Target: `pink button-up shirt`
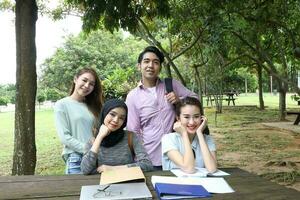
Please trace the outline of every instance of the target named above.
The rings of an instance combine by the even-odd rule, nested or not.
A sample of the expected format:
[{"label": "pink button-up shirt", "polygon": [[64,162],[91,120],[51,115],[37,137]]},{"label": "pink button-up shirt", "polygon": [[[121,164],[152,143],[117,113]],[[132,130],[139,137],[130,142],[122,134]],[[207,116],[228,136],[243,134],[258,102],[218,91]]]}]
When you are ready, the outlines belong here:
[{"label": "pink button-up shirt", "polygon": [[[144,145],[144,147],[149,156],[151,161],[154,166],[160,166],[162,161],[161,144],[161,139],[163,135],[172,132],[172,130],[175,118],[175,112],[173,104],[168,102],[165,97],[166,91],[164,82],[159,79],[156,86],[156,93],[157,98],[150,92],[151,91],[143,86],[141,81],[138,86],[129,92],[126,99],[126,103],[128,107],[128,113],[127,130],[137,133],[137,134]],[[187,96],[192,96],[198,98],[196,94],[186,88],[178,81],[173,79],[172,81],[174,93],[181,99]]]}]

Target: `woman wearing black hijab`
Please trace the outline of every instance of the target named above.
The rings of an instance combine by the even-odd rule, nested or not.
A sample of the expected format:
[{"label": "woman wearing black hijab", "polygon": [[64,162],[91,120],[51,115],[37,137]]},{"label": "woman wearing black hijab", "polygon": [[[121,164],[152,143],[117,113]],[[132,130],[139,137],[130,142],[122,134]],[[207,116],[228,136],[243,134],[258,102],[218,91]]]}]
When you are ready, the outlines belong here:
[{"label": "woman wearing black hijab", "polygon": [[107,101],[104,105],[101,112],[100,117],[100,126],[99,130],[95,136],[94,144],[88,144],[87,147],[89,149],[82,159],[81,165],[81,169],[84,174],[89,174],[100,173],[103,171],[114,168],[120,168],[136,166],[140,166],[143,171],[148,171],[152,170],[152,164],[149,158],[142,145],[134,133],[131,134],[133,150],[134,150],[134,156],[132,153],[130,148],[128,144],[128,132],[124,129],[126,125],[127,121],[127,107],[123,100],[113,99]]}]

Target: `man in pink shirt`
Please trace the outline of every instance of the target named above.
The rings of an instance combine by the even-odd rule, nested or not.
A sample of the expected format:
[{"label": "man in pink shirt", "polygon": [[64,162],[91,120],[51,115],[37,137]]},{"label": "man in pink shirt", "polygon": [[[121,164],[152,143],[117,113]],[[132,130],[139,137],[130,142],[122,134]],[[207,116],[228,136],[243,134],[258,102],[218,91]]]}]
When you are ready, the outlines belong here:
[{"label": "man in pink shirt", "polygon": [[148,153],[153,165],[156,169],[161,169],[162,156],[161,151],[161,139],[163,135],[172,132],[174,120],[175,120],[175,111],[173,105],[181,99],[187,96],[192,96],[197,98],[196,94],[185,87],[178,81],[173,79],[172,82],[173,88],[173,92],[167,93],[165,87],[164,81],[159,78],[159,74],[161,69],[161,65],[164,60],[164,55],[155,46],[147,46],[140,54],[138,58],[138,70],[141,72],[142,78],[137,87],[130,91],[127,96],[126,101],[128,108],[128,113],[127,130],[131,131],[136,133],[142,142],[147,153]]}]

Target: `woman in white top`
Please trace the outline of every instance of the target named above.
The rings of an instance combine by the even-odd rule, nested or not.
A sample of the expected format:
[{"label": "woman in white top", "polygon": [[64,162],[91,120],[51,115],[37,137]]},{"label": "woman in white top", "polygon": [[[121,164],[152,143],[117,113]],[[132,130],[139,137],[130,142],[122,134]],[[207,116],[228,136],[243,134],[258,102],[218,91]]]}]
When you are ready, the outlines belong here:
[{"label": "woman in white top", "polygon": [[186,97],[179,102],[176,106],[176,121],[173,128],[176,132],[165,135],[162,139],[162,164],[163,170],[169,170],[175,168],[179,168],[187,173],[195,173],[195,167],[205,167],[208,171],[212,173],[216,171],[217,167],[216,150],[214,142],[212,138],[207,131],[207,119],[201,111],[201,105],[198,99],[191,97]]},{"label": "woman in white top", "polygon": [[90,68],[82,68],[75,76],[72,85],[70,96],[64,98],[56,102],[54,110],[55,112],[55,120],[57,132],[62,143],[64,145],[62,155],[63,158],[66,163],[66,174],[78,174],[82,172],[80,167],[82,158],[85,148],[85,144],[91,139],[94,123],[98,121],[99,116],[103,103],[103,92],[100,81],[95,71]]}]

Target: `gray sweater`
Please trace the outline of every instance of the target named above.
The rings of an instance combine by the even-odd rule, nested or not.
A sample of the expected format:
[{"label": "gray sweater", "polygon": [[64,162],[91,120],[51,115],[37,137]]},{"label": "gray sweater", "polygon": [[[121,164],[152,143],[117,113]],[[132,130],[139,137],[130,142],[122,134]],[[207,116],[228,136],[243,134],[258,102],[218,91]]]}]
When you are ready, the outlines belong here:
[{"label": "gray sweater", "polygon": [[90,174],[94,174],[98,172],[96,170],[98,166],[100,166],[104,164],[113,166],[120,165],[126,165],[129,167],[136,166],[140,166],[143,171],[150,171],[154,169],[151,162],[141,143],[137,138],[136,134],[132,133],[132,141],[133,147],[135,154],[135,158],[133,158],[130,149],[128,145],[128,136],[126,131],[126,133],[121,141],[115,145],[111,147],[106,147],[100,146],[98,154],[94,153],[90,149],[92,145],[88,143],[86,146],[88,150],[86,154],[83,157],[81,164],[81,169],[84,175]]},{"label": "gray sweater", "polygon": [[85,145],[89,140],[92,136],[92,130],[93,124],[95,119],[93,114],[89,110],[86,104],[75,100],[68,96],[56,102],[54,110],[55,116],[55,122],[58,135],[63,145],[64,145],[63,150],[63,157],[73,152],[84,153]]}]

